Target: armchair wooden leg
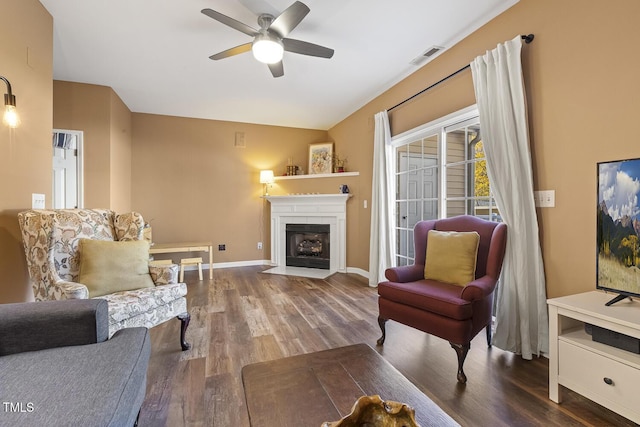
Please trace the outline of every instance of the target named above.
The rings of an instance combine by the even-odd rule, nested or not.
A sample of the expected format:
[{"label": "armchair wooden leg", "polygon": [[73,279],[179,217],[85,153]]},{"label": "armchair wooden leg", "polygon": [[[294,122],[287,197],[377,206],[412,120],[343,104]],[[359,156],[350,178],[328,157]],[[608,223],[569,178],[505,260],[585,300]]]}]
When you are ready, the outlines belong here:
[{"label": "armchair wooden leg", "polygon": [[377,345],[381,346],[382,344],[383,346],[386,336],[386,327],[385,325],[388,319],[385,319],[379,316],[378,319],[378,323],[382,333],[382,335],[377,341]]},{"label": "armchair wooden leg", "polygon": [[492,346],[492,328],[491,321],[486,327],[486,335],[488,348],[491,348]]},{"label": "armchair wooden leg", "polygon": [[191,348],[191,344],[187,343],[185,339],[186,331],[190,321],[191,315],[187,312],[178,315],[177,318],[181,321],[180,338],[180,342],[182,350],[185,351]]},{"label": "armchair wooden leg", "polygon": [[463,365],[470,347],[470,343],[462,344],[455,344],[450,342],[451,347],[456,351],[458,360],[458,366],[457,379],[459,383],[466,384],[467,378],[463,371]]}]

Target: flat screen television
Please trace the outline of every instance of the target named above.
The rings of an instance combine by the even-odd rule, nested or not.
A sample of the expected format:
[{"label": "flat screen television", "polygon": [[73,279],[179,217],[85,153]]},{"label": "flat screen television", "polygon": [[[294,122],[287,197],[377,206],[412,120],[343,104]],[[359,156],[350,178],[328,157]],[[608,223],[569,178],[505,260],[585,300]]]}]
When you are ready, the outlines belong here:
[{"label": "flat screen television", "polygon": [[597,164],[598,185],[597,228],[597,256],[596,265],[597,279],[596,288],[614,293],[618,295],[605,305],[610,305],[629,297],[640,297],[640,159],[633,159],[601,162]]}]

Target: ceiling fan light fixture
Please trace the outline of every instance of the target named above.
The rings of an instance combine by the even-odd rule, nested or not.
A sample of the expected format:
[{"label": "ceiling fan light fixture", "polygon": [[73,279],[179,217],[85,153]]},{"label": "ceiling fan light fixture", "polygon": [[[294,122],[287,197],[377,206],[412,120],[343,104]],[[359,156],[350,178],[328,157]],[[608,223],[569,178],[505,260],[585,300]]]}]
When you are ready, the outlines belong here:
[{"label": "ceiling fan light fixture", "polygon": [[267,33],[264,34],[259,34],[255,39],[252,45],[252,51],[256,60],[266,64],[274,64],[279,62],[283,59],[284,47],[281,41],[277,38]]},{"label": "ceiling fan light fixture", "polygon": [[270,72],[274,78],[282,77],[284,73],[283,58],[284,51],[307,56],[325,58],[331,58],[334,53],[333,49],[300,40],[286,38],[289,33],[296,28],[310,11],[309,7],[300,1],[296,1],[276,17],[267,13],[260,14],[257,19],[260,29],[256,29],[237,20],[211,9],[201,9],[203,14],[225,25],[253,38],[253,41],[242,44],[209,56],[210,60],[218,60],[241,54],[252,50],[254,58],[259,62],[267,64]]}]

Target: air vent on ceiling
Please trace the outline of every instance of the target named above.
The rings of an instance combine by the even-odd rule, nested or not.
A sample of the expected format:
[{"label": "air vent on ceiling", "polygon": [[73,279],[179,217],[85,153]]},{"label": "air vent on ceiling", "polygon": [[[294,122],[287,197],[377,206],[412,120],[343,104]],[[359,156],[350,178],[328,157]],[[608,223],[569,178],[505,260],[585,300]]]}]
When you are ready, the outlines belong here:
[{"label": "air vent on ceiling", "polygon": [[431,46],[431,47],[427,49],[427,50],[417,57],[411,61],[411,64],[416,65],[418,65],[430,58],[445,48],[441,46]]}]

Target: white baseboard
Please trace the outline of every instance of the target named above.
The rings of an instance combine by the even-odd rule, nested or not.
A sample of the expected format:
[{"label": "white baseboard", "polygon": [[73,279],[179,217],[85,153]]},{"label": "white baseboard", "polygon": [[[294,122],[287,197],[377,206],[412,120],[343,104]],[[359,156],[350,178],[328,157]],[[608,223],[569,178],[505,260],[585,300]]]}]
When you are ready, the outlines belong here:
[{"label": "white baseboard", "polygon": [[[270,265],[270,260],[249,260],[247,261],[226,262],[220,263],[213,263],[213,269],[226,268],[231,268],[248,266],[263,265]],[[192,271],[198,269],[197,265],[186,265],[184,269],[186,271]],[[203,263],[202,266],[203,271],[208,271],[209,267],[209,263]],[[180,265],[179,263],[176,264]]]},{"label": "white baseboard", "polygon": [[363,277],[368,279],[369,277],[369,272],[359,268],[353,267],[347,267],[347,273],[350,273],[357,274]]},{"label": "white baseboard", "polygon": [[221,268],[230,268],[250,266],[263,265],[270,265],[270,260],[249,260],[247,261],[238,261],[234,262],[214,263],[213,265],[214,269]]}]

